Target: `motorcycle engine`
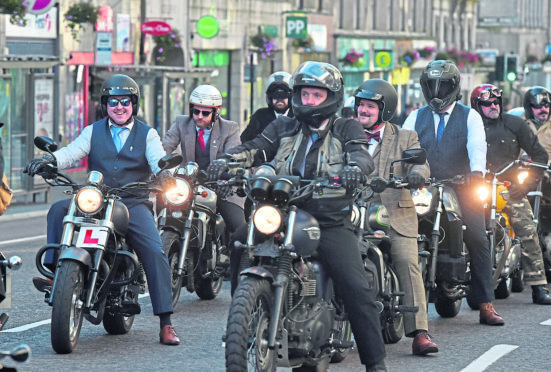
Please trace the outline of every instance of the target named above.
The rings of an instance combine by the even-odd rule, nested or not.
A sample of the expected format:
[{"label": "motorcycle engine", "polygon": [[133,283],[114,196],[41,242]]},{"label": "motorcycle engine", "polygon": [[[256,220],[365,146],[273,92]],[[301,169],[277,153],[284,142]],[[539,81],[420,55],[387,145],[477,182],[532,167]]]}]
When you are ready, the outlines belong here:
[{"label": "motorcycle engine", "polygon": [[318,349],[328,342],[336,310],[331,303],[323,298],[327,283],[323,283],[326,277],[320,265],[302,261],[298,261],[295,266],[295,275],[289,284],[288,293],[288,304],[289,314],[285,316],[284,326],[288,333],[289,353],[297,357],[306,356],[313,350]]}]

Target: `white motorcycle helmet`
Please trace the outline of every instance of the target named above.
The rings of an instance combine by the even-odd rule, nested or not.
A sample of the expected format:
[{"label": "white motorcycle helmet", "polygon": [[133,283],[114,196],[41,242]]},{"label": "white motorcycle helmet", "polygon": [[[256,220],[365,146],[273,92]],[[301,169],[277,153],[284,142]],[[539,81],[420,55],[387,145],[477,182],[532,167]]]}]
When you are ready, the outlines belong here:
[{"label": "white motorcycle helmet", "polygon": [[220,91],[215,87],[211,85],[206,84],[200,85],[193,90],[190,96],[189,101],[189,115],[192,116],[193,105],[199,105],[213,108],[212,122],[214,123],[219,117],[219,111],[222,106],[222,97]]}]

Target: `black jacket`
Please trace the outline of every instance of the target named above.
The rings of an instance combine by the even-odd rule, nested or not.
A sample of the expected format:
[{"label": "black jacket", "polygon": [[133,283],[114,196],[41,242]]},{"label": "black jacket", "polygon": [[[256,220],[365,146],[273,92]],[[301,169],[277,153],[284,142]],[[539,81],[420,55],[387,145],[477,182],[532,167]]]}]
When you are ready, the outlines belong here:
[{"label": "black jacket", "polygon": [[[487,148],[487,167],[490,171],[495,172],[500,170],[512,161],[519,158],[521,150],[524,150],[531,158],[533,162],[547,163],[548,157],[546,150],[542,147],[534,133],[530,129],[521,118],[508,114],[504,113],[497,119],[493,120],[483,117],[486,136]],[[514,177],[509,177],[508,180],[515,181]]]},{"label": "black jacket", "polygon": [[[264,107],[257,110],[251,117],[249,124],[241,134],[240,138],[242,143],[253,139],[265,129],[272,121],[276,119],[276,115],[273,109],[268,107]],[[290,106],[287,115],[289,117],[293,117],[292,109]]]}]

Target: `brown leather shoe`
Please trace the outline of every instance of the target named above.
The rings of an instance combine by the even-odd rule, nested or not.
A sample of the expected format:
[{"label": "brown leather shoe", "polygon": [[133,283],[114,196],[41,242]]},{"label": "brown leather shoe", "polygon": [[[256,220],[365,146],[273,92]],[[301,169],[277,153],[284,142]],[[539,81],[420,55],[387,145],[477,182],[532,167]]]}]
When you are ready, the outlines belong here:
[{"label": "brown leather shoe", "polygon": [[426,332],[419,332],[415,337],[412,344],[412,353],[415,355],[425,355],[429,353],[438,353],[438,345],[432,341],[430,335]]},{"label": "brown leather shoe", "polygon": [[162,344],[169,345],[178,345],[180,344],[180,340],[177,335],[173,326],[169,325],[166,325],[161,329],[160,334],[160,341]]},{"label": "brown leather shoe", "polygon": [[490,302],[488,303],[482,303],[478,306],[480,306],[480,323],[490,325],[500,325],[498,326],[504,325],[504,320],[495,310],[492,303]]}]

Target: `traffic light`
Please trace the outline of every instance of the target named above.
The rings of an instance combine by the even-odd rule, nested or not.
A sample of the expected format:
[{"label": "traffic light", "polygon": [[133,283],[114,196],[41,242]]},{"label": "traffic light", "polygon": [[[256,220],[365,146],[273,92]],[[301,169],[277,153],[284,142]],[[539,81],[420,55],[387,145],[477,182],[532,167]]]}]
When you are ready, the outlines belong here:
[{"label": "traffic light", "polygon": [[518,56],[516,55],[507,55],[506,58],[506,76],[505,76],[507,81],[512,82],[517,80],[518,62]]},{"label": "traffic light", "polygon": [[505,79],[505,74],[506,68],[505,70],[506,61],[505,56],[501,55],[500,56],[496,56],[495,73],[495,80],[498,81],[504,81]]}]

